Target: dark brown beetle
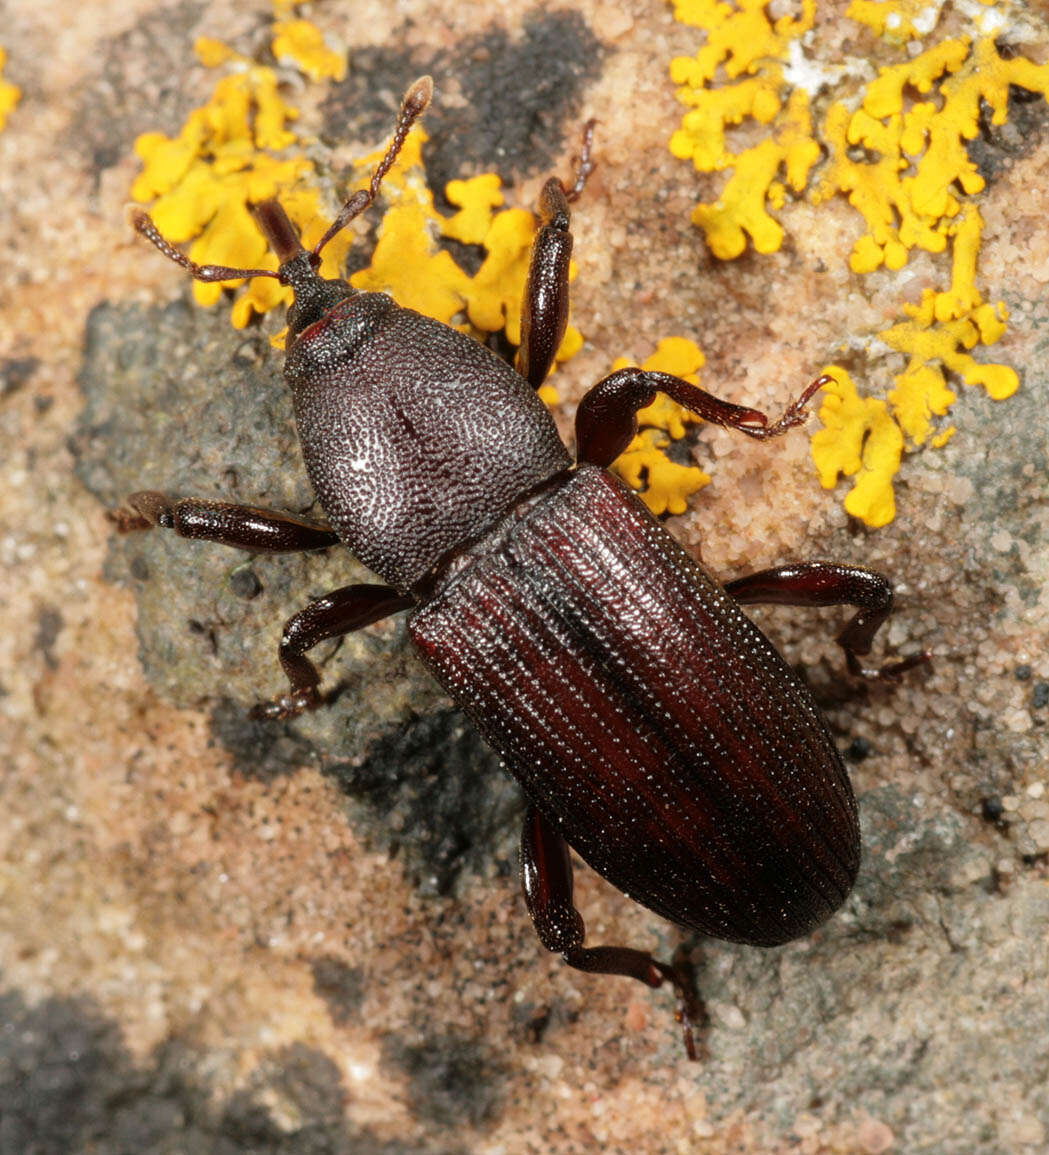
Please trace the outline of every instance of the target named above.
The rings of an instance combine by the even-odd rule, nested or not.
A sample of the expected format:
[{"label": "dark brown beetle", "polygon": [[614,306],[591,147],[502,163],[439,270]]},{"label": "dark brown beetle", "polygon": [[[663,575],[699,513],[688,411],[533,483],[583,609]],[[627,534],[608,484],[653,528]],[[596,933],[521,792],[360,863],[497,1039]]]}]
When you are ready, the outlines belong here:
[{"label": "dark brown beetle", "polygon": [[253,551],[310,550],[344,543],[388,584],[347,586],[313,602],[286,624],[278,653],[291,689],[261,710],[268,717],[290,717],[320,704],[318,671],[305,655],[314,645],[408,609],[410,634],[427,665],[517,777],[529,801],[522,842],[522,878],[526,901],[541,942],[580,970],[629,976],[656,988],[669,980],[678,992],[687,1048],[695,1056],[688,982],[676,969],[635,948],[584,946],[584,923],[574,907],[569,845],[616,887],[674,923],[727,940],[769,947],[805,935],[833,914],[851,890],[860,858],[856,804],[841,759],[807,687],[739,608],[754,602],[859,607],[838,639],[854,673],[892,605],[888,580],[866,569],[819,563],[781,567],[719,585],[607,469],[637,430],[636,413],[662,391],[704,419],[762,439],[778,435],[805,419],[804,405],[826,379],[815,381],[773,425],[761,412],[721,401],[675,376],[628,367],[592,387],[578,407],[574,463],[537,395],[564,333],[568,311],[569,211],[591,171],[591,121],[573,186],[552,178],[542,190],[516,372],[485,347],[439,322],[317,274],[323,245],[370,205],[412,125],[432,100],[432,81],[426,76],[406,93],[392,142],[366,190],[355,192],[312,253],[306,251],[278,202],[259,204],[256,215],[280,263],[279,272],[196,265],[168,244],[145,213],[134,218],[137,229],[201,281],[272,275],[293,289],[285,365],[307,469],[329,525],[281,512],[149,492],[136,494],[116,519],[123,530],[157,526]]}]

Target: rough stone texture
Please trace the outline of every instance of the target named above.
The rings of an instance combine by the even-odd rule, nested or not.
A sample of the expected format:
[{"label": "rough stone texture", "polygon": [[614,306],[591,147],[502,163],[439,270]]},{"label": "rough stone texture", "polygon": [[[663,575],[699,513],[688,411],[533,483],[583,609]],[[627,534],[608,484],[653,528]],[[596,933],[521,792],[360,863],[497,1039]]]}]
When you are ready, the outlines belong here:
[{"label": "rough stone texture", "polygon": [[[849,684],[831,638],[841,614],[777,610],[757,615],[809,677],[851,762],[863,813],[865,867],[847,907],[813,938],[765,953],[713,942],[689,944],[712,1016],[704,1064],[684,1061],[667,994],[567,971],[535,942],[513,875],[515,793],[412,660],[398,625],[380,625],[321,653],[336,705],[286,727],[251,722],[249,706],[281,688],[274,652],[281,621],[307,598],[361,574],[342,552],[255,560],[155,533],[116,540],[103,510],[142,486],[310,508],[267,331],[231,332],[223,315],[191,306],[184,277],[131,237],[123,218],[139,129],[172,129],[209,87],[190,49],[195,35],[217,35],[250,52],[266,23],[267,5],[87,3],[71,27],[66,4],[18,2],[3,7],[7,72],[26,92],[0,142],[0,471],[0,1153],[56,1152],[654,1152],[1043,1152],[1049,1143],[1047,1008],[1049,1004],[1049,660],[1047,439],[1049,145],[1044,118],[1028,115],[1020,138],[990,134],[980,145],[987,241],[981,267],[990,298],[1007,297],[1014,323],[996,354],[1021,367],[1023,390],[1001,405],[963,388],[948,448],[906,459],[896,522],[875,534],[854,525],[815,483],[803,433],[766,446],[704,430],[694,451],[715,478],[674,530],[727,577],[790,557],[831,557],[883,568],[898,581],[900,600],[884,649],[930,648],[935,663],[898,686]],[[513,199],[530,204],[552,162],[564,171],[583,116],[599,116],[598,170],[576,212],[575,316],[589,343],[561,376],[568,408],[620,353],[645,357],[659,337],[682,332],[704,345],[709,387],[775,412],[847,336],[883,324],[897,291],[887,276],[854,281],[840,270],[856,221],[844,204],[785,209],[797,251],[715,265],[687,216],[700,191],[664,145],[679,116],[664,64],[694,41],[661,4],[599,5],[563,4],[564,54],[532,88],[557,77],[570,87],[548,105],[539,144],[506,125],[507,156],[462,149],[462,165],[514,173]],[[483,91],[484,51],[503,61],[538,41],[534,6],[463,3],[366,0],[316,13],[362,62],[375,103],[343,124],[304,93],[302,123],[346,155],[372,147],[417,60],[433,66],[453,160],[457,109]],[[682,936],[580,870],[579,900],[593,939],[673,951]],[[855,372],[884,382],[896,363],[853,357]],[[493,98],[481,120],[514,115]]]},{"label": "rough stone texture", "polygon": [[382,137],[397,112],[401,92],[419,75],[430,73],[442,76],[443,102],[427,114],[427,174],[435,195],[443,199],[446,182],[482,171],[498,171],[505,182],[546,172],[560,159],[566,135],[571,137],[582,110],[583,92],[600,74],[606,51],[598,31],[578,12],[566,7],[547,11],[538,7],[526,12],[517,26],[488,22],[456,45],[457,69],[449,72],[443,52],[405,50],[396,39],[390,44],[351,50],[347,78],[335,85],[323,106],[325,131],[335,142],[345,137],[348,127]]}]

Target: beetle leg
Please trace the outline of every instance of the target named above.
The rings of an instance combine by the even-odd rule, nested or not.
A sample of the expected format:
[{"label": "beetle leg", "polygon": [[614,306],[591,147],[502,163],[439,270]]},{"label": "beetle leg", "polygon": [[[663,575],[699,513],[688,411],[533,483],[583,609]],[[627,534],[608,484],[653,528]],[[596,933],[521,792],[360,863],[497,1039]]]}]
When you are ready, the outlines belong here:
[{"label": "beetle leg", "polygon": [[740,604],[764,603],[813,607],[839,605],[855,606],[858,611],[835,639],[843,649],[850,674],[871,678],[891,678],[931,659],[927,651],[880,668],[868,668],[861,665],[858,656],[870,653],[875,634],[891,612],[893,604],[893,588],[888,579],[879,573],[860,567],[821,562],[775,567],[728,582],[724,588]]},{"label": "beetle leg", "polygon": [[289,692],[257,707],[254,715],[264,718],[288,718],[317,707],[321,701],[319,691],[320,675],[312,661],[305,657],[306,652],[321,642],[353,632],[413,605],[413,599],[400,594],[392,587],[374,584],[358,584],[340,588],[314,601],[286,621],[279,648],[279,659],[290,684]]},{"label": "beetle leg", "polygon": [[787,409],[779,420],[771,424],[764,412],[724,401],[676,376],[634,368],[626,368],[613,373],[593,386],[580,402],[576,417],[577,460],[607,467],[626,449],[638,431],[637,412],[653,402],[658,392],[662,392],[708,422],[732,428],[757,439],[764,439],[780,435],[806,419],[805,405],[817,391],[832,379],[825,375],[812,382]]},{"label": "beetle leg", "polygon": [[569,267],[573,241],[570,226],[569,204],[579,197],[594,166],[591,156],[594,120],[586,123],[575,183],[567,189],[557,177],[550,178],[541,191],[538,208],[541,223],[532,246],[529,270],[522,304],[521,341],[515,364],[518,373],[538,389],[545,380],[565,334],[569,309]]},{"label": "beetle leg", "polygon": [[632,977],[654,989],[669,981],[678,995],[678,1018],[689,1058],[694,1060],[698,1057],[693,1028],[701,1023],[704,1016],[688,977],[683,971],[656,960],[647,952],[630,948],[605,946],[584,948],[585,924],[573,902],[573,874],[568,847],[559,832],[534,806],[530,806],[525,816],[521,846],[521,877],[526,903],[540,941],[549,950],[561,953],[566,964],[583,971]]},{"label": "beetle leg", "polygon": [[257,552],[287,552],[306,551],[329,547],[339,542],[338,535],[329,527],[291,513],[216,501],[188,498],[174,500],[155,490],[132,494],[127,500],[127,507],[110,512],[109,517],[121,533],[158,527],[172,530],[181,537],[207,540],[234,547]]}]

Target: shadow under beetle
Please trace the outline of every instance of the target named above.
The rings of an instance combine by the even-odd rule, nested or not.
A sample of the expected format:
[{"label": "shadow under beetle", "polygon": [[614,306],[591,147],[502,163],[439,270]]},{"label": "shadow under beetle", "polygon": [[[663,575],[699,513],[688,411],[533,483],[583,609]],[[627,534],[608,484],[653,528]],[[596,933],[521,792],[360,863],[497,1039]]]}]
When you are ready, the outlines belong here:
[{"label": "shadow under beetle", "polygon": [[618,889],[676,924],[726,940],[769,947],[807,934],[831,916],[853,886],[859,862],[858,813],[847,774],[810,691],[739,607],[746,604],[853,605],[858,611],[837,639],[854,674],[893,602],[890,582],[867,569],[822,563],[777,567],[720,585],[682,548],[629,489],[606,470],[637,432],[636,414],[661,391],[704,419],[763,440],[803,422],[806,403],[827,378],[815,381],[774,424],[761,411],[730,404],[672,375],[626,367],[596,384],[578,405],[574,462],[536,392],[548,373],[567,323],[570,210],[592,170],[590,121],[573,185],[550,178],[541,193],[515,370],[478,342],[383,295],[319,277],[320,250],[371,203],[413,124],[431,102],[433,81],[424,76],[405,95],[392,141],[366,189],[354,192],[314,250],[305,251],[291,222],[275,199],[257,205],[256,216],[280,262],[278,272],[197,265],[167,243],[146,213],[135,214],[135,228],[203,282],[268,275],[293,288],[284,367],[308,473],[328,524],[269,509],[138,492],[114,518],[122,531],[154,526],[252,551],[305,551],[344,543],[387,584],[348,585],[316,600],[287,621],[278,650],[290,689],[259,712],[284,719],[320,705],[319,672],[305,654],[315,645],[409,609],[409,632],[425,663],[515,775],[529,800],[520,850],[524,896],[541,943],[579,970],[627,976],[654,987],[674,985],[688,1055],[699,1010],[686,974],[638,949],[584,945],[584,922],[574,906],[569,846]]}]

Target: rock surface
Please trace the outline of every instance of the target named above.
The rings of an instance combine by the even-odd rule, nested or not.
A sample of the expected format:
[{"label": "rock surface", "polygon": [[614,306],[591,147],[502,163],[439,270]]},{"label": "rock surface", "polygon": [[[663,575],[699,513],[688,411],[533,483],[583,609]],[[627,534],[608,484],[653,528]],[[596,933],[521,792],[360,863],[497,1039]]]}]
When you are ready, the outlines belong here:
[{"label": "rock surface", "polygon": [[[725,577],[791,558],[834,558],[885,570],[898,583],[899,603],[883,647],[932,650],[934,663],[897,686],[847,682],[832,639],[841,614],[777,610],[755,615],[809,677],[852,767],[864,823],[864,872],[844,910],[810,939],[770,951],[687,940],[712,1015],[704,1063],[684,1061],[668,995],[567,970],[537,944],[517,888],[515,852],[519,799],[493,759],[412,658],[399,623],[381,624],[320,653],[338,701],[291,726],[252,722],[249,706],[282,688],[275,652],[281,621],[308,599],[364,573],[344,554],[254,559],[155,533],[116,538],[104,512],[138,487],[307,509],[311,502],[266,326],[234,333],[224,311],[193,306],[184,277],[136,240],[123,222],[138,132],[175,131],[209,86],[192,41],[209,34],[250,52],[270,12],[264,4],[83,4],[74,26],[63,4],[13,2],[0,34],[22,101],[0,138],[0,472],[0,1152],[552,1153],[897,1152],[986,1155],[1045,1150],[1049,1142],[1049,884],[1049,473],[1047,469],[1049,136],[1043,119],[992,173],[985,202],[987,295],[1007,299],[1014,321],[1002,353],[1023,372],[1021,392],[1000,405],[964,389],[948,447],[904,460],[895,523],[865,533],[815,481],[804,432],[765,446],[704,430],[694,451],[715,479],[673,528]],[[686,334],[703,344],[711,390],[776,411],[849,332],[869,331],[878,305],[813,257],[852,227],[844,205],[794,210],[799,251],[717,265],[687,218],[698,193],[664,144],[679,117],[665,65],[694,41],[660,4],[601,5],[574,0],[557,16],[527,6],[369,1],[315,13],[350,50],[350,77],[301,113],[322,145],[347,157],[376,147],[404,84],[429,67],[437,76],[433,168],[443,179],[498,168],[526,206],[551,170],[566,172],[582,119],[599,117],[598,171],[576,210],[574,317],[588,344],[558,377],[567,411],[621,353],[644,358],[662,335]],[[673,952],[684,936],[579,869],[579,901],[592,939]]]}]

